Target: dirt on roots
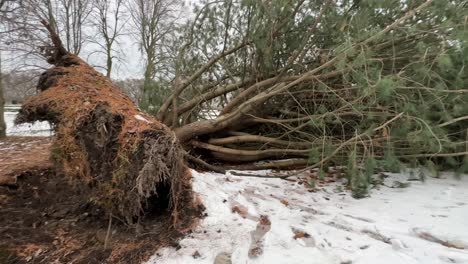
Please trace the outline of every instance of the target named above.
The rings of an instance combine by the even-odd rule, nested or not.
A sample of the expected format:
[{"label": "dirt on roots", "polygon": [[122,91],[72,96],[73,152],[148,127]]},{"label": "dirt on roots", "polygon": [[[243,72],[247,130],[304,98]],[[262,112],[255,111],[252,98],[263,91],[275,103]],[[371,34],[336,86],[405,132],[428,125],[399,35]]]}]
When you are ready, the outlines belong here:
[{"label": "dirt on roots", "polygon": [[1,175],[5,175],[5,168],[15,167],[15,172],[7,174],[17,180],[14,184],[0,186],[0,263],[139,263],[146,260],[162,246],[172,246],[177,247],[179,239],[191,229],[199,218],[202,209],[188,211],[177,229],[172,227],[172,211],[167,203],[154,203],[139,220],[139,223],[131,224],[115,216],[110,219],[103,208],[90,201],[90,190],[79,185],[55,171],[51,163],[47,161],[50,151],[51,140],[47,138],[16,138],[0,141],[1,157],[15,157],[15,159],[0,159]]},{"label": "dirt on roots", "polygon": [[179,222],[183,222],[184,214],[196,210],[199,206],[192,192],[190,172],[183,161],[181,147],[174,133],[162,123],[141,111],[121,89],[113,84],[111,80],[95,70],[77,56],[66,54],[54,60],[55,66],[44,73],[39,81],[38,88],[41,92],[24,103],[17,117],[16,123],[30,122],[38,120],[51,122],[55,126],[56,137],[52,146],[52,158],[57,172],[68,178],[81,188],[87,187],[90,201],[102,208],[107,215],[119,218],[130,224],[137,222],[150,208],[165,206],[170,207],[172,224],[176,229]]}]

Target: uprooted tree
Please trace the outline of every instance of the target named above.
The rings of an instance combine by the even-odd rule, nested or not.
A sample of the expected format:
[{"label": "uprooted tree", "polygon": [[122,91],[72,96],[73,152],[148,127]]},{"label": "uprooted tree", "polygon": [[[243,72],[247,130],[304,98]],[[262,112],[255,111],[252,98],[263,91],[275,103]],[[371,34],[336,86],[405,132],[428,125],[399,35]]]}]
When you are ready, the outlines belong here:
[{"label": "uprooted tree", "polygon": [[[396,1],[250,1],[205,1],[197,10],[195,18],[182,29],[185,33],[170,46],[180,46],[173,68],[173,74],[152,91],[157,94],[169,94],[161,105],[150,105],[146,110],[153,111],[157,118],[173,129],[181,142],[190,152],[189,158],[200,165],[221,171],[227,168],[283,168],[301,166],[324,169],[331,165],[343,165],[347,167],[349,182],[353,187],[365,189],[368,176],[378,167],[395,171],[403,162],[415,166],[423,165],[433,169],[439,164],[445,164],[460,171],[466,171],[468,167],[467,149],[468,93],[467,87],[468,39],[467,1],[434,1],[430,0]],[[232,165],[236,163],[253,162],[269,160],[265,163]]]},{"label": "uprooted tree", "polygon": [[[415,166],[424,165],[433,170],[442,163],[461,172],[468,170],[468,108],[467,104],[468,22],[467,16],[468,0],[356,1],[254,1],[205,1],[193,20],[180,29],[181,35],[171,39],[174,43],[165,47],[179,47],[173,65],[165,65],[165,76],[160,76],[152,89],[146,87],[141,102],[148,102],[142,106],[162,123],[171,128],[183,148],[173,152],[198,165],[220,171],[230,168],[258,169],[303,166],[324,170],[331,165],[346,165],[348,182],[359,197],[366,189],[371,175],[377,167],[395,171],[403,162]],[[23,116],[33,116],[59,123],[57,144],[62,147],[55,154],[67,173],[89,179],[106,175],[116,181],[126,179],[120,186],[97,185],[100,192],[106,190],[118,201],[127,199],[127,194],[142,198],[154,191],[154,184],[139,185],[140,173],[153,165],[155,171],[175,169],[167,164],[172,157],[155,164],[145,148],[147,142],[154,141],[153,147],[159,144],[145,129],[161,123],[138,111],[130,102],[114,102],[114,96],[101,97],[112,84],[98,73],[74,75],[81,69],[92,70],[80,60],[79,66],[55,60],[59,70],[52,70],[43,80],[44,87],[50,87],[49,80],[58,79],[55,84],[25,105]],[[108,143],[112,138],[112,128],[97,124],[104,123],[123,123],[116,144]],[[115,106],[125,113],[122,119],[104,118],[95,111],[112,112]],[[59,96],[57,83],[71,90],[59,99],[74,104],[68,108],[52,100]],[[169,94],[158,106],[153,99],[161,94]],[[106,102],[112,106],[105,111],[97,106]],[[95,135],[89,145],[85,144],[89,135]],[[80,87],[88,87],[85,94],[80,94]],[[140,192],[135,186],[143,186],[147,191]],[[164,134],[173,135],[163,125]],[[73,75],[80,84],[69,81]],[[130,167],[143,160],[139,168]],[[143,198],[134,204],[141,207]],[[126,125],[131,120],[139,125]],[[100,153],[91,157],[88,153]]]},{"label": "uprooted tree", "polygon": [[55,31],[49,24],[43,22],[49,31],[54,45],[46,50],[48,62],[55,65],[41,76],[37,88],[42,92],[26,101],[17,117],[16,123],[31,122],[37,120],[46,120],[55,125],[56,137],[53,145],[52,156],[58,171],[70,177],[77,186],[88,186],[89,197],[91,201],[105,209],[110,215],[131,223],[150,210],[170,208],[173,226],[177,227],[184,217],[197,211],[199,205],[192,195],[191,182],[191,175],[183,161],[181,148],[175,134],[163,124],[139,110],[129,98],[106,77],[99,73],[78,57],[66,51]]}]

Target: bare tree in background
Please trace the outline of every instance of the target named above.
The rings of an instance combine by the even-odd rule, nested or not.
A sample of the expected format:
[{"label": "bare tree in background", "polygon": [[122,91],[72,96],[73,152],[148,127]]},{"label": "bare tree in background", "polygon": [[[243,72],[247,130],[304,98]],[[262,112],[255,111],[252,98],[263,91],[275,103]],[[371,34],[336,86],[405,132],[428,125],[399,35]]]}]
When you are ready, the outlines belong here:
[{"label": "bare tree in background", "polygon": [[174,28],[178,19],[181,8],[181,2],[168,0],[130,0],[130,10],[133,21],[137,31],[136,36],[145,60],[144,82],[142,92],[142,98],[140,98],[140,104],[145,103],[141,101],[152,102],[157,101],[157,98],[152,98],[148,95],[151,89],[157,89],[156,85],[154,81],[158,72],[163,72],[163,70],[158,68],[167,55],[164,51],[167,47],[164,47],[165,41],[168,38],[174,33]]},{"label": "bare tree in background", "polygon": [[[2,49],[6,54],[8,61],[15,61],[14,66],[15,70],[30,70],[34,68],[44,67],[43,47],[47,46],[48,38],[40,21],[45,20],[62,35],[65,41],[65,45],[69,52],[75,54],[79,54],[86,39],[83,33],[84,27],[88,23],[88,18],[92,9],[92,0],[0,0],[0,38]],[[0,137],[5,136],[4,107],[4,91],[0,83]]]},{"label": "bare tree in background", "polygon": [[2,138],[6,137],[6,124],[4,118],[4,107],[5,101],[3,91],[2,81],[1,60],[1,51],[0,53],[0,138]]},{"label": "bare tree in background", "polygon": [[27,23],[35,26],[36,30],[44,32],[44,30],[39,21],[44,20],[48,22],[57,32],[63,38],[65,47],[71,54],[78,54],[81,52],[83,45],[87,40],[83,30],[88,23],[90,14],[92,10],[92,1],[88,0],[24,0],[22,3],[23,10],[24,15],[28,17]]},{"label": "bare tree in background", "polygon": [[[0,52],[5,52],[3,58],[0,58],[0,138],[6,137],[6,124],[4,118],[4,112],[5,96],[8,92],[8,86],[4,86],[5,76],[2,72],[2,66],[10,71],[21,71],[22,68],[29,69],[36,67],[42,63],[43,59],[40,50],[45,44],[47,40],[47,35],[42,34],[44,30],[39,25],[39,19],[44,19],[56,25],[54,14],[56,10],[51,1],[27,0],[20,1],[14,0],[0,0]],[[5,66],[5,62],[16,61],[20,63],[15,63],[14,68],[8,67],[12,65]],[[15,90],[19,87],[14,86]]]},{"label": "bare tree in background", "polygon": [[[65,36],[65,44],[68,51],[74,54],[79,54],[85,41],[85,38],[83,34],[83,28],[87,21],[90,14],[92,10],[92,2],[89,0],[59,0],[59,4],[62,10],[57,16],[60,19],[59,26],[61,23],[64,30]],[[50,2],[51,0],[46,1]]]},{"label": "bare tree in background", "polygon": [[[31,83],[39,73],[30,69],[41,67],[44,63],[44,58],[41,53],[41,48],[47,43],[47,35],[43,34],[44,30],[40,27],[38,22],[40,17],[56,24],[53,15],[54,9],[49,1],[44,2],[24,0],[25,1],[11,0],[0,0],[0,52],[2,52],[0,60],[0,138],[6,136],[6,123],[4,119],[4,106],[8,99],[14,98],[13,102],[19,102],[23,100],[27,94],[33,92]],[[19,76],[24,77],[20,82],[17,78],[13,84],[11,78]],[[2,71],[7,70],[7,72]]]},{"label": "bare tree in background", "polygon": [[[9,0],[0,0],[0,36],[1,36],[8,33],[9,31],[8,27],[5,26],[8,19],[7,20],[7,15],[14,10],[10,9],[11,5],[13,1]],[[0,50],[0,138],[2,138],[6,137],[6,124],[4,118],[4,108],[5,102],[2,83],[2,65],[1,60],[2,62],[1,53],[1,48]],[[0,40],[2,39],[1,37]]]},{"label": "bare tree in background", "polygon": [[115,84],[119,87],[131,98],[133,102],[137,103],[139,99],[141,96],[141,88],[143,84],[144,80],[143,79],[127,78],[128,79],[118,80],[113,80]]},{"label": "bare tree in background", "polygon": [[93,4],[93,23],[97,28],[98,32],[104,43],[98,40],[92,41],[100,47],[99,53],[104,53],[106,57],[106,64],[105,68],[107,77],[110,77],[112,72],[114,59],[118,59],[115,55],[114,44],[118,44],[117,38],[122,35],[122,30],[125,23],[123,15],[123,0],[95,0]]}]

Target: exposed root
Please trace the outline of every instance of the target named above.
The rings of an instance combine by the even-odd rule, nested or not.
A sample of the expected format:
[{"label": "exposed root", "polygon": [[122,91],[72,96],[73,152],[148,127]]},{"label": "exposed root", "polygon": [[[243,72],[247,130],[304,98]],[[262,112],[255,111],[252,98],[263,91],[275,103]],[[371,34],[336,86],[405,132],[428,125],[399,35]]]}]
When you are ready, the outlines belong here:
[{"label": "exposed root", "polygon": [[[128,223],[133,223],[144,214],[155,208],[163,210],[168,207],[171,212],[173,225],[177,226],[186,213],[199,209],[199,204],[195,203],[191,187],[191,175],[183,161],[181,148],[173,132],[167,127],[148,115],[140,111],[130,98],[126,95],[106,77],[99,73],[79,58],[70,54],[62,54],[61,49],[56,47],[56,52],[51,53],[51,60],[56,66],[42,75],[37,88],[43,92],[31,98],[23,105],[15,123],[29,122],[37,120],[46,120],[55,124],[56,136],[52,152],[52,158],[58,170],[89,190],[90,200],[106,210],[107,214],[123,219]],[[61,44],[52,36],[55,45]]]},{"label": "exposed root", "polygon": [[443,239],[436,236],[427,231],[422,230],[418,228],[414,228],[412,231],[416,236],[424,240],[430,241],[431,242],[436,243],[449,248],[464,249],[468,249],[468,244],[463,241],[459,240],[453,240]]}]

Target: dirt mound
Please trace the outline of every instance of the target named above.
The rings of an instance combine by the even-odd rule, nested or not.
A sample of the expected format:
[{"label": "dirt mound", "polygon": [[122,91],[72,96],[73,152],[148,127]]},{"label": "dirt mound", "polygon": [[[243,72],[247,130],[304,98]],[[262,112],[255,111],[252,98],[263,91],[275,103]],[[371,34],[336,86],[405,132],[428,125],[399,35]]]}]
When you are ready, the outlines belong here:
[{"label": "dirt mound", "polygon": [[138,225],[127,225],[114,217],[111,222],[102,217],[103,213],[101,209],[88,201],[88,192],[71,187],[67,179],[58,175],[51,169],[42,169],[22,173],[18,177],[18,188],[0,187],[0,240],[0,263],[52,263],[58,259],[58,263],[140,263],[150,257],[160,246],[177,246],[177,242],[184,233],[173,228],[167,228],[171,223],[171,211],[167,208],[156,208],[150,213],[141,218]]},{"label": "dirt mound", "polygon": [[[6,187],[2,186],[2,216],[9,216],[1,223],[4,242],[0,254],[10,260],[10,255],[29,258],[35,258],[44,252],[49,251],[42,259],[53,260],[56,255],[65,263],[138,262],[149,251],[176,239],[180,234],[192,229],[204,207],[192,191],[191,173],[183,161],[181,148],[175,134],[167,127],[143,112],[109,79],[99,73],[78,57],[66,52],[54,30],[44,22],[49,31],[54,47],[48,50],[49,62],[56,66],[42,74],[37,87],[40,93],[24,103],[14,123],[48,121],[54,125],[55,133],[51,149],[52,169],[42,170],[41,174],[24,172],[19,176],[25,180],[12,191]],[[30,247],[27,236],[35,232],[38,237],[30,240],[35,241]],[[109,242],[112,236],[116,239],[111,248]]]},{"label": "dirt mound", "polygon": [[177,139],[171,130],[150,116],[138,110],[137,106],[116,86],[107,78],[95,70],[79,58],[68,53],[55,60],[57,66],[44,73],[39,82],[38,87],[42,92],[28,100],[23,106],[17,118],[16,123],[30,122],[38,120],[46,120],[54,124],[57,136],[52,147],[52,158],[58,171],[69,177],[79,185],[87,186],[89,190],[90,200],[104,209],[106,213],[122,219],[129,223],[137,222],[147,209],[153,207],[155,202],[162,206],[169,206],[172,212],[172,222],[175,227],[185,211],[195,210],[199,206],[194,201],[191,188],[191,176],[182,159],[180,147]]},{"label": "dirt mound", "polygon": [[17,185],[17,176],[25,171],[30,171],[46,169],[51,167],[49,151],[52,139],[43,137],[9,137],[0,141],[0,185],[14,187]]}]

